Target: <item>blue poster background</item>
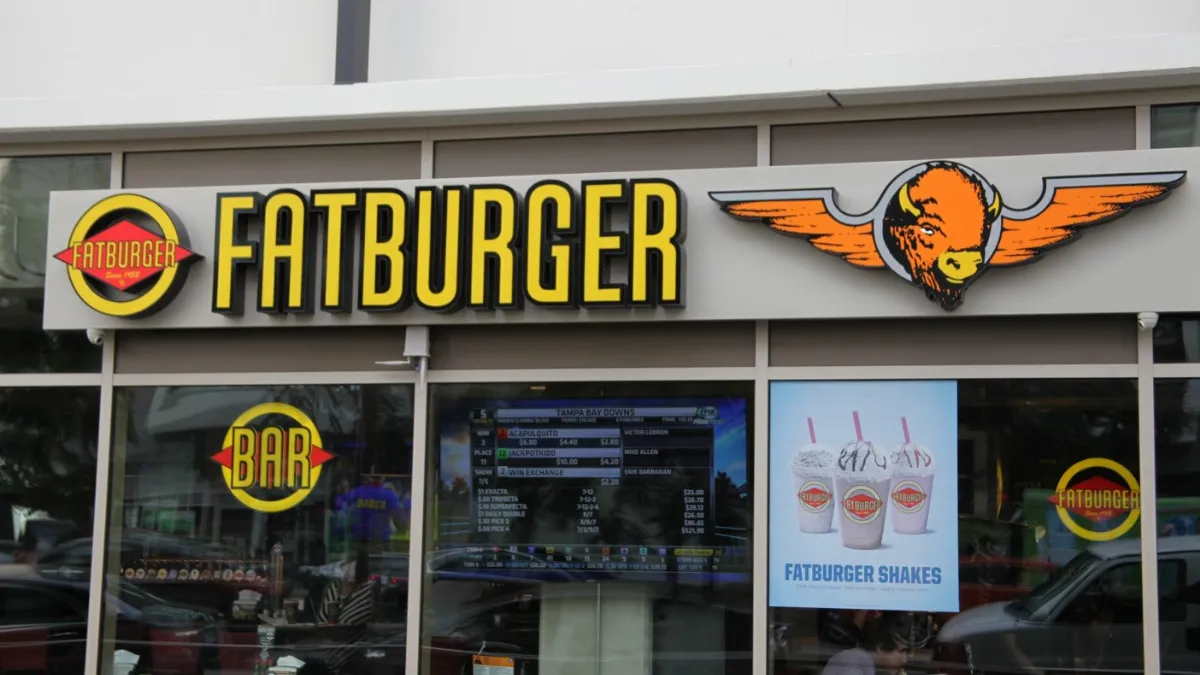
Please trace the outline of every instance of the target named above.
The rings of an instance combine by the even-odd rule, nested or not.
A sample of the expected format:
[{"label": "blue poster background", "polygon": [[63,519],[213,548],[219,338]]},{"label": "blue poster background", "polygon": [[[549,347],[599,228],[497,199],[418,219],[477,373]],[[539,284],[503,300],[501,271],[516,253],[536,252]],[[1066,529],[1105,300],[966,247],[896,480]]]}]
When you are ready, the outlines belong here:
[{"label": "blue poster background", "polygon": [[[950,612],[959,611],[957,457],[957,382],[945,381],[809,382],[772,382],[770,392],[769,483],[769,604],[774,607],[788,607]],[[855,438],[853,412],[858,410],[865,440],[881,445],[888,451],[904,441],[901,418],[906,417],[913,442],[928,447],[935,458],[935,474],[929,502],[929,520],[925,534],[905,535],[894,533],[891,503],[880,547],[869,551],[843,547],[839,519],[835,513],[832,532],[812,535],[799,530],[790,462],[797,451],[810,442],[807,418],[813,418],[817,441],[836,453]]]}]

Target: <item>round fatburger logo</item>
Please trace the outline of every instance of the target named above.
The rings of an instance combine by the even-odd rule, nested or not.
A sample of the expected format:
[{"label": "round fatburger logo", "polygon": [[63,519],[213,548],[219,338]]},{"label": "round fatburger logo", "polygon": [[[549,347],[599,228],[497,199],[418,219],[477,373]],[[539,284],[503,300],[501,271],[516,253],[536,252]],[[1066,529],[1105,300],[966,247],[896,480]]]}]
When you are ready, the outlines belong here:
[{"label": "round fatburger logo", "polygon": [[927,494],[920,484],[915,481],[907,480],[898,481],[891,493],[891,500],[898,510],[904,513],[913,513],[919,511],[924,505],[927,499]]},{"label": "round fatburger logo", "polygon": [[187,247],[186,235],[166,208],[149,198],[133,194],[117,194],[99,201],[82,216],[71,232],[67,248],[55,254],[54,258],[66,264],[70,285],[80,299],[91,309],[112,317],[135,318],[151,314],[165,306],[180,290],[186,279],[188,267],[202,257]]},{"label": "round fatburger logo", "polygon": [[285,511],[298,505],[311,493],[320,477],[323,464],[334,457],[323,448],[321,436],[312,420],[299,408],[283,403],[265,403],[253,407],[241,414],[226,432],[221,450],[211,458],[221,466],[224,480],[234,497],[251,509],[269,513]]},{"label": "round fatburger logo", "polygon": [[826,484],[820,481],[812,480],[802,485],[797,495],[801,506],[804,510],[814,513],[822,512],[829,508],[833,500],[832,496]]},{"label": "round fatburger logo", "polygon": [[1091,458],[1076,463],[1065,471],[1049,501],[1055,505],[1058,517],[1069,531],[1082,539],[1099,542],[1117,539],[1132,531],[1140,516],[1140,487],[1136,478],[1126,467],[1112,460],[1104,458]]},{"label": "round fatburger logo", "polygon": [[853,522],[863,524],[873,522],[882,512],[884,504],[879,494],[869,486],[859,485],[848,489],[843,496],[841,503],[844,515]]}]

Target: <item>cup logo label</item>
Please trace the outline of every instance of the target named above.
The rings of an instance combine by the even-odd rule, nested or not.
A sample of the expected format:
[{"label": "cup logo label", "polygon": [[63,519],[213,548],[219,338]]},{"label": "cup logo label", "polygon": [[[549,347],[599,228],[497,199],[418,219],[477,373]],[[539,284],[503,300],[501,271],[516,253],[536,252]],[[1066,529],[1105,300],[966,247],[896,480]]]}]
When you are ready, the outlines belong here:
[{"label": "cup logo label", "polygon": [[884,504],[878,493],[866,485],[859,485],[850,488],[844,495],[842,501],[843,514],[852,522],[862,524],[870,523],[877,519],[882,513]]},{"label": "cup logo label", "polygon": [[928,496],[917,481],[905,480],[897,483],[891,494],[892,502],[901,513],[917,513],[925,504]]},{"label": "cup logo label", "polygon": [[807,511],[813,513],[819,513],[827,510],[830,506],[833,500],[832,496],[826,484],[820,481],[813,480],[807,482],[802,486],[797,495],[801,506]]}]

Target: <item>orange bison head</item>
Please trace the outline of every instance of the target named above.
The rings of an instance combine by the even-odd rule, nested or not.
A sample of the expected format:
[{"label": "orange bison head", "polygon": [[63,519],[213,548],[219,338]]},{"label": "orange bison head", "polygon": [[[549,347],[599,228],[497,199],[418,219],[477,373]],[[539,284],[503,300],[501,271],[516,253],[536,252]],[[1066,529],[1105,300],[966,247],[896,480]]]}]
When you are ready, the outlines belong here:
[{"label": "orange bison head", "polygon": [[901,186],[889,201],[883,219],[883,239],[892,255],[911,274],[912,281],[946,309],[952,309],[960,303],[965,289],[986,268],[985,247],[992,227],[1000,213],[1001,201],[998,191],[991,189],[991,199],[987,198],[989,188],[978,175],[956,164],[936,162]]}]

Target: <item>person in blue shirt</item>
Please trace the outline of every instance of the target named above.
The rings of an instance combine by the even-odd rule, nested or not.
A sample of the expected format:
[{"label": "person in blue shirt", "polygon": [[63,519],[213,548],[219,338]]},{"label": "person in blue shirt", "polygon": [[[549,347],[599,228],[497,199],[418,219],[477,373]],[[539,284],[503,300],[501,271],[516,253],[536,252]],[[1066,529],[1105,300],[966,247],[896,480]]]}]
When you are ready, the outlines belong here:
[{"label": "person in blue shirt", "polygon": [[388,542],[391,538],[394,526],[398,529],[404,528],[401,501],[392,488],[384,483],[380,477],[369,477],[365,483],[338,497],[337,509],[346,512],[350,534],[354,540],[362,542]]}]

